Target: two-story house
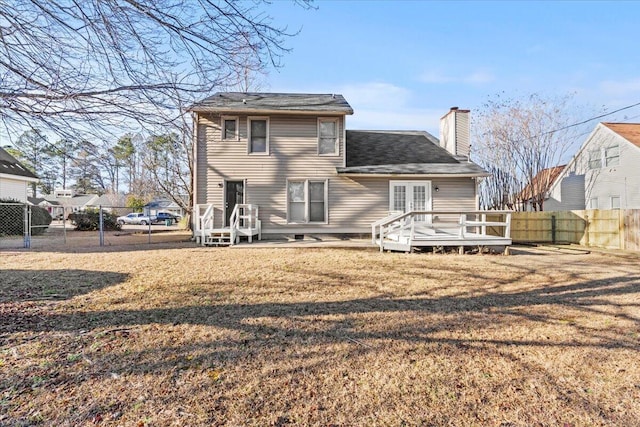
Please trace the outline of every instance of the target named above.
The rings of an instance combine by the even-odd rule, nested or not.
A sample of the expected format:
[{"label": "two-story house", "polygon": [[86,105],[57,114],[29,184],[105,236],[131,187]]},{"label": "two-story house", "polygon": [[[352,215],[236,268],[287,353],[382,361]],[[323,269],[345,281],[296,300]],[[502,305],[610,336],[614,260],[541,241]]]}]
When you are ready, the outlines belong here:
[{"label": "two-story house", "polygon": [[640,123],[599,123],[585,141],[579,150],[552,184],[544,208],[546,210],[618,209],[640,209],[640,203],[640,134]]},{"label": "two-story house", "polygon": [[417,210],[432,211],[477,210],[477,179],[489,175],[469,159],[469,111],[453,108],[441,120],[442,141],[423,131],[346,131],[346,118],[354,112],[343,96],[335,94],[236,93],[218,93],[192,105],[195,135],[195,211],[208,207],[213,228],[220,229],[233,225],[232,213],[236,204],[250,204],[259,208],[258,216],[262,234],[304,235],[313,233],[334,234],[361,234],[370,232],[372,223],[394,212]]}]

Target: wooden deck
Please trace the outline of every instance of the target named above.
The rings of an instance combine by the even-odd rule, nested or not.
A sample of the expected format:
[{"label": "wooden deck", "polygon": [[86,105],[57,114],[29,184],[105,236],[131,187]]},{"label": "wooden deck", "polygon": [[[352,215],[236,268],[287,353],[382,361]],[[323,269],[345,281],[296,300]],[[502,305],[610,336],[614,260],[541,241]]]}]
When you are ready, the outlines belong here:
[{"label": "wooden deck", "polygon": [[468,247],[474,246],[481,247],[504,247],[508,254],[508,248],[512,243],[510,236],[510,224],[511,212],[499,211],[475,211],[459,212],[413,211],[405,213],[397,213],[389,216],[372,224],[372,242],[378,245],[381,251],[385,250],[411,252],[416,248],[427,247],[435,248],[442,247],[458,247],[461,253]]}]

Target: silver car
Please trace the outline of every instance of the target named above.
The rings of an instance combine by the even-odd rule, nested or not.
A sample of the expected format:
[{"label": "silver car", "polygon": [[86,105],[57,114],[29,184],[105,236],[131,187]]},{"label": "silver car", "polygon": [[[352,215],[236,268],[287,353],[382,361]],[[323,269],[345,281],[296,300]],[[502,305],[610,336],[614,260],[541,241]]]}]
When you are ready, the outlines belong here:
[{"label": "silver car", "polygon": [[125,216],[121,216],[117,218],[117,222],[121,225],[127,224],[144,225],[151,223],[150,217],[142,213],[131,213]]}]

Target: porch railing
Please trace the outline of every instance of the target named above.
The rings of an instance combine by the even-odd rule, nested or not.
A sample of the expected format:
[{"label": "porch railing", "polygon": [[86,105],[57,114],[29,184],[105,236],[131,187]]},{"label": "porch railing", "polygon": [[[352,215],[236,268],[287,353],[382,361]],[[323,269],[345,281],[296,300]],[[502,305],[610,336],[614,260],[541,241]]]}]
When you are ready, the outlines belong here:
[{"label": "porch railing", "polygon": [[[398,241],[406,241],[411,242],[425,235],[436,235],[440,233],[456,237],[462,241],[471,233],[476,237],[487,237],[496,236],[510,239],[511,225],[511,211],[411,211],[403,213],[394,213],[372,224],[372,243],[379,245],[381,251],[384,250],[384,241],[391,235]],[[487,220],[487,216],[497,216],[504,217],[504,220]],[[426,219],[423,221],[416,220],[417,217]]]},{"label": "porch railing", "polygon": [[197,204],[195,205],[193,222],[194,226],[194,235],[200,242],[204,242],[207,231],[213,229],[214,225],[214,206],[211,204]]},{"label": "porch railing", "polygon": [[259,215],[259,207],[251,204],[236,204],[230,216],[230,227],[231,237],[230,241],[232,245],[238,242],[240,235],[247,235],[250,242],[253,235],[257,233],[261,240],[261,221],[258,219]]}]

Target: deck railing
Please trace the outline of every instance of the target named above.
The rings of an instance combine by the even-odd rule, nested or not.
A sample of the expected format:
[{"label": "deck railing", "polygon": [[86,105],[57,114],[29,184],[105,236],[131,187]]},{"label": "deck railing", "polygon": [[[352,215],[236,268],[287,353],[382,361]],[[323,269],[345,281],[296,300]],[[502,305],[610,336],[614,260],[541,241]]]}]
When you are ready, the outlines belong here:
[{"label": "deck railing", "polygon": [[[439,233],[455,236],[463,243],[468,234],[472,233],[476,237],[497,236],[510,239],[511,225],[511,211],[411,211],[403,213],[394,213],[372,224],[372,243],[379,245],[381,251],[384,250],[384,242],[389,236],[393,236],[394,240],[411,242],[423,236],[435,235]],[[504,217],[504,220],[487,220],[487,217],[497,216]],[[423,218],[427,220],[420,221],[415,218]]]}]

